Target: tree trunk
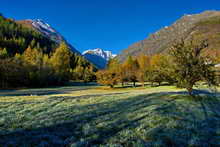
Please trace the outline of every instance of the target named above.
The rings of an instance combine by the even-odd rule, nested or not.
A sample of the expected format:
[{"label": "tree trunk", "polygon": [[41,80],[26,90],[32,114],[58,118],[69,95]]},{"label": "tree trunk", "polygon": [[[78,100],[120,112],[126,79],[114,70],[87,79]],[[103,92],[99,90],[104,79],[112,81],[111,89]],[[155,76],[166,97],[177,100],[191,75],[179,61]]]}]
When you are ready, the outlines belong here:
[{"label": "tree trunk", "polygon": [[153,87],[154,86],[152,81],[151,83],[151,87]]},{"label": "tree trunk", "polygon": [[142,87],[146,86],[144,85],[144,81],[142,81]]},{"label": "tree trunk", "polygon": [[136,87],[136,85],[134,81],[133,83],[133,87]]},{"label": "tree trunk", "polygon": [[188,93],[190,96],[194,96],[193,95],[192,91],[193,93],[193,89],[194,88],[191,87],[187,88]]},{"label": "tree trunk", "polygon": [[112,85],[110,85],[110,88],[114,88],[114,86]]},{"label": "tree trunk", "polygon": [[124,87],[124,82],[120,83],[122,84],[122,87]]}]

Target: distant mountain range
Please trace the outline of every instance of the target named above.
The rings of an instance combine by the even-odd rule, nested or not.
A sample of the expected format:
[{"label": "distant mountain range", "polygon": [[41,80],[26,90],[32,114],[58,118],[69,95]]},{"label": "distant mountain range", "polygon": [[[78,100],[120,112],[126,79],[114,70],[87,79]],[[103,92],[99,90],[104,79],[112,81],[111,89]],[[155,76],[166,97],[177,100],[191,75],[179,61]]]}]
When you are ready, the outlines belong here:
[{"label": "distant mountain range", "polygon": [[40,19],[36,19],[30,20],[32,19],[29,19],[25,20],[21,20],[16,22],[20,24],[21,24],[36,30],[37,31],[41,33],[48,38],[59,44],[60,43],[63,41],[66,42],[73,52],[74,52],[80,55],[81,53],[77,50],[70,44],[66,41],[64,37],[58,32],[48,24],[42,20]]},{"label": "distant mountain range", "polygon": [[84,57],[96,66],[97,66],[97,68],[101,69],[105,68],[107,63],[110,59],[115,57],[116,56],[114,53],[113,55],[111,51],[106,51],[102,49],[98,48],[97,49],[93,49],[84,51],[82,54]]},{"label": "distant mountain range", "polygon": [[150,35],[145,39],[134,44],[133,44],[126,49],[122,51],[123,52],[116,57],[121,61],[123,61],[129,56],[137,56],[141,54],[151,55],[161,53],[166,53],[173,43],[175,41],[182,39],[188,39],[192,37],[197,38],[195,39],[200,40],[207,39],[209,43],[209,46],[207,50],[207,53],[214,55],[220,52],[220,11],[206,11],[204,12],[199,14],[189,15],[185,15],[178,20],[170,26],[167,26],[156,32]]}]

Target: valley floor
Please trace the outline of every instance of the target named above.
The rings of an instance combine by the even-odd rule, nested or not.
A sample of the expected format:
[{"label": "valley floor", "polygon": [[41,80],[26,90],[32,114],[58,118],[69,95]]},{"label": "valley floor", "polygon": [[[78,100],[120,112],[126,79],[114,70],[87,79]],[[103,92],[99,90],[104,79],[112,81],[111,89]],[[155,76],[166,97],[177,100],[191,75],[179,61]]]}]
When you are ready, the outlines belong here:
[{"label": "valley floor", "polygon": [[187,96],[184,90],[178,89],[171,86],[164,86],[152,88],[117,88],[113,90],[109,90],[96,86],[67,87],[40,89],[5,91],[0,91],[0,146],[67,146],[71,145],[76,146],[90,146],[94,145],[115,146],[200,146],[220,146],[220,97],[211,95],[204,92],[202,96],[194,98]]}]

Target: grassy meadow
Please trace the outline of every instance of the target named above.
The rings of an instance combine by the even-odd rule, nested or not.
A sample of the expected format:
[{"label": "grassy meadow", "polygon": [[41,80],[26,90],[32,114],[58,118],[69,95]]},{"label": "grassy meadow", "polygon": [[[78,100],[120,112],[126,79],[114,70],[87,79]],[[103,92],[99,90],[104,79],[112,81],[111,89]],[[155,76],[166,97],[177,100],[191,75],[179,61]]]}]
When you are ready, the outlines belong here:
[{"label": "grassy meadow", "polygon": [[0,146],[95,146],[220,146],[220,97],[211,95],[204,91],[197,91],[202,94],[194,98],[189,97],[184,90],[176,88],[172,86],[127,88],[121,88],[109,89],[105,87],[93,86],[68,86],[70,87],[20,90],[8,90],[0,91]]}]

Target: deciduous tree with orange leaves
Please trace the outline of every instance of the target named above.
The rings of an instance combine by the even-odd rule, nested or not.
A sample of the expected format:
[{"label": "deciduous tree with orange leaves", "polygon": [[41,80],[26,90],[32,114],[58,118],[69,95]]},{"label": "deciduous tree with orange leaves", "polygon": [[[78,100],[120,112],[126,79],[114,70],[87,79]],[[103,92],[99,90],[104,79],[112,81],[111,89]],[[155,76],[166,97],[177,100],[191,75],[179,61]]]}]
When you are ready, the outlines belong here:
[{"label": "deciduous tree with orange leaves", "polygon": [[119,79],[119,72],[118,74],[120,66],[120,65],[117,59],[110,59],[110,60],[107,65],[107,69],[98,71],[96,74],[97,80],[97,82],[101,84],[110,86],[112,88],[118,83]]}]

